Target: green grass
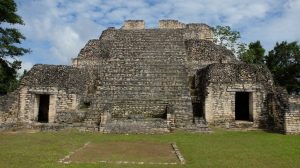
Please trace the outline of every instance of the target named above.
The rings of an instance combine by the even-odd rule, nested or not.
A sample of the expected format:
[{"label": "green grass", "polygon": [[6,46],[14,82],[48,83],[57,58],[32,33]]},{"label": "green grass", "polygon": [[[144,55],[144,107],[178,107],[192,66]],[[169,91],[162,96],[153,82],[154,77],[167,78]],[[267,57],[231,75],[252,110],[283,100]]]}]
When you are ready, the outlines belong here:
[{"label": "green grass", "polygon": [[[125,168],[134,167],[157,167],[187,167],[189,168],[198,167],[258,167],[262,168],[267,167],[276,167],[280,168],[287,167],[300,167],[300,136],[293,136],[270,133],[259,131],[244,132],[232,131],[217,130],[213,134],[198,134],[194,133],[178,132],[170,134],[154,135],[124,135],[89,133],[85,133],[74,131],[50,132],[28,133],[0,133],[0,167],[7,168],[14,167],[19,168],[28,167],[32,168],[67,167],[78,168],[107,167]],[[118,141],[141,141],[164,142],[176,142],[181,152],[186,160],[186,165],[169,166],[161,165],[128,165],[106,164],[73,164],[67,165],[59,163],[57,161],[71,152],[80,147],[88,141],[96,143]]]}]

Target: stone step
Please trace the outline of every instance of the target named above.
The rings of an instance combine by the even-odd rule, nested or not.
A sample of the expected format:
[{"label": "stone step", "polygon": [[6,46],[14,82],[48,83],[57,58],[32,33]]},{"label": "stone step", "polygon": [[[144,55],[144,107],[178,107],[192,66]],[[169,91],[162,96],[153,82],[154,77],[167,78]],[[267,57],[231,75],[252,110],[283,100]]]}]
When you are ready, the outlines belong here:
[{"label": "stone step", "polygon": [[106,85],[104,86],[97,86],[97,90],[101,93],[109,92],[113,91],[126,92],[135,92],[140,93],[144,92],[149,94],[157,92],[161,92],[163,93],[167,92],[172,93],[177,93],[188,92],[189,94],[189,90],[183,86],[150,86],[144,86],[144,89],[143,86],[136,86],[121,85],[123,86],[117,85],[112,86]]},{"label": "stone step", "polygon": [[[146,40],[153,39],[161,39],[162,41],[171,40],[182,40],[182,33],[176,32],[171,32],[173,33],[167,32],[159,32],[143,31],[145,32],[137,31],[132,31],[131,29],[131,32],[121,31],[119,31],[116,35],[118,39],[148,39]],[[165,37],[165,39],[162,39],[162,37]]]},{"label": "stone step", "polygon": [[196,126],[197,127],[207,127],[207,124],[204,118],[202,117],[194,117],[194,123]]},{"label": "stone step", "polygon": [[[103,80],[102,81],[100,76],[100,79],[96,83],[97,86],[106,86],[104,85],[113,86],[118,86],[120,87],[125,86],[140,87],[138,86],[151,87],[164,87],[169,85],[171,87],[186,87],[187,83],[187,79],[183,77],[163,78],[165,76],[156,77],[155,79],[153,78],[148,78],[128,77],[116,76],[115,78],[107,77],[102,77]],[[113,80],[117,78],[120,78],[117,80]],[[140,80],[137,79],[142,79]]]},{"label": "stone step", "polygon": [[[154,39],[158,40],[160,39],[163,41],[168,41],[166,40],[174,41],[178,41],[182,40],[182,33],[176,32],[172,33],[168,32],[159,32],[143,31],[145,32],[137,31],[133,31],[129,32],[123,31],[119,31],[116,35],[117,38],[120,39],[124,39],[122,40],[129,39],[133,39],[149,40]],[[166,38],[161,38],[164,37]]]},{"label": "stone step", "polygon": [[[98,72],[95,95],[93,99],[92,108],[98,109],[109,104],[114,106],[114,111],[118,114],[126,114],[131,112],[140,114],[147,111],[151,114],[155,114],[155,109],[148,106],[160,107],[159,114],[163,113],[166,101],[176,106],[177,113],[185,113],[191,110],[191,99],[189,95],[187,76],[187,69],[185,65],[187,55],[181,31],[162,31],[157,34],[157,31],[150,30],[132,31],[121,30],[116,32],[114,41],[112,43],[110,58],[99,64],[97,71]],[[185,120],[186,115],[182,115],[177,120]]]},{"label": "stone step", "polygon": [[[106,60],[106,62],[114,59],[125,60],[125,61],[132,60],[140,61],[141,59],[147,61],[153,61],[166,62],[168,61],[172,63],[172,60],[175,64],[179,64],[174,61],[184,61],[187,57],[185,53],[170,53],[163,55],[165,54],[161,54],[163,51],[155,53],[153,52],[148,54],[143,55],[138,53],[134,54],[130,53],[122,53],[122,52],[110,54],[110,59]],[[138,52],[137,50],[136,52]]]},{"label": "stone step", "polygon": [[165,133],[170,131],[167,124],[167,121],[162,119],[113,119],[113,120],[103,126],[102,131],[106,133],[161,133]]},{"label": "stone step", "polygon": [[[123,82],[124,82],[129,85],[133,85],[148,84],[155,83],[155,85],[161,85],[164,83],[172,82],[176,83],[187,84],[187,78],[184,76],[183,75],[179,76],[172,76],[168,75],[154,74],[146,76],[147,75],[133,74],[126,74],[120,75],[122,74],[116,74],[112,73],[110,74],[115,75],[114,77],[106,76],[99,76],[100,81],[99,84],[111,83],[108,81],[115,81],[115,82],[123,80]],[[151,81],[151,83],[150,83],[146,81]],[[140,81],[138,80],[141,79]]]},{"label": "stone step", "polygon": [[238,128],[242,128],[240,129],[247,128],[252,128],[254,123],[251,121],[236,120],[231,126],[231,127]]},{"label": "stone step", "polygon": [[[140,83],[145,84],[155,84],[159,83],[166,84],[171,86],[176,85],[186,85],[187,83],[188,82],[180,79],[182,79],[183,78],[178,78],[181,80],[174,80],[173,80],[174,78],[168,78],[165,80],[156,81],[154,77],[152,78],[148,77],[146,78],[133,78],[129,81],[133,84],[135,84],[139,85]],[[129,84],[128,82],[121,79],[117,79],[111,78],[107,76],[100,76],[103,78],[99,79],[96,79],[96,84],[107,83],[115,83],[117,85],[125,85]],[[172,79],[171,81],[168,79]],[[163,79],[165,79],[164,77]]]},{"label": "stone step", "polygon": [[[138,72],[144,74],[151,74],[151,73],[155,74],[159,73],[160,74],[167,74],[169,73],[174,74],[181,73],[185,73],[187,72],[185,67],[181,66],[177,66],[178,68],[179,69],[174,69],[175,65],[174,67],[170,67],[170,69],[169,69],[166,67],[163,68],[162,66],[154,66],[156,65],[150,66],[147,65],[143,66],[142,65],[140,66],[132,65],[132,66],[124,64],[125,65],[119,65],[113,66],[109,68],[98,69],[96,70],[100,73],[108,73],[112,72],[112,73],[120,71],[120,73],[129,73]],[[124,72],[125,71],[127,72]]]},{"label": "stone step", "polygon": [[182,97],[174,98],[175,97],[162,99],[161,98],[157,98],[139,99],[135,98],[129,99],[114,99],[113,103],[111,100],[107,99],[102,99],[98,97],[97,99],[93,100],[96,104],[94,102],[93,106],[95,107],[99,107],[104,104],[120,104],[137,105],[141,105],[158,104],[164,104],[171,103],[174,105],[178,105],[177,109],[178,108],[185,108],[181,106],[179,106],[191,102],[187,99],[183,99]]},{"label": "stone step", "polygon": [[119,86],[113,85],[115,86],[111,86],[105,85],[107,86],[97,86],[97,90],[101,91],[100,92],[100,93],[111,92],[111,91],[116,92],[116,91],[123,92],[129,92],[134,93],[132,92],[143,93],[148,93],[148,94],[160,92],[163,93],[167,92],[172,93],[182,93],[183,91],[188,92],[188,89],[184,89],[186,88],[183,86],[156,86],[152,87],[148,86],[144,86],[144,89],[142,86],[138,87],[136,87],[125,85]]},{"label": "stone step", "polygon": [[102,101],[110,103],[109,102],[104,100],[109,100],[114,102],[131,101],[137,100],[140,99],[144,99],[144,101],[150,100],[148,101],[150,101],[159,99],[163,101],[170,101],[175,99],[184,101],[180,94],[167,95],[162,97],[162,96],[157,94],[155,95],[127,95],[125,96],[121,94],[117,94],[112,96],[113,95],[107,94],[97,94],[95,98],[97,102]]},{"label": "stone step", "polygon": [[[130,96],[129,94],[128,96],[116,95],[114,96],[102,94],[103,95],[96,95],[99,97],[97,98],[95,97],[96,101],[95,99],[94,102],[98,102],[103,101],[107,103],[111,103],[109,101],[112,101],[115,103],[116,102],[131,101],[139,99],[144,99],[144,101],[150,100],[149,101],[153,100],[160,99],[164,101],[170,101],[174,99],[182,100],[181,95],[173,95],[167,96],[167,95],[163,97],[158,95],[153,96],[149,95],[151,96],[134,95]],[[101,97],[102,96],[107,98],[98,98]],[[110,100],[108,101],[105,100]]]},{"label": "stone step", "polygon": [[[122,40],[118,41],[114,41],[112,45],[113,51],[119,51],[125,49],[130,49],[126,51],[123,52],[129,52],[133,50],[141,50],[141,49],[147,52],[151,51],[155,52],[160,51],[172,52],[176,51],[180,49],[185,49],[185,43],[182,41],[175,42],[173,41],[171,42],[167,41],[165,42],[154,40],[143,41],[139,40]],[[181,50],[184,51],[186,50]]]},{"label": "stone step", "polygon": [[[152,66],[146,65],[136,66],[138,65],[123,64],[125,65],[121,65],[113,66],[109,68],[98,69],[97,71],[101,73],[101,72],[106,73],[112,72],[112,73],[116,71],[120,71],[120,73],[129,73],[138,72],[144,74],[169,74],[186,73],[186,68],[182,66],[166,66],[166,67],[154,65]],[[170,69],[167,68],[170,67]],[[177,67],[179,68],[176,68]]]},{"label": "stone step", "polygon": [[169,73],[161,74],[163,73],[149,74],[139,74],[125,73],[121,74],[117,73],[112,73],[108,74],[108,73],[102,76],[102,75],[99,76],[100,82],[102,78],[102,81],[108,80],[111,81],[115,79],[116,79],[116,81],[120,80],[131,81],[135,81],[140,79],[141,81],[150,80],[154,82],[156,82],[163,81],[161,82],[168,81],[175,81],[173,82],[182,81],[187,81],[187,77],[185,75],[177,73]]},{"label": "stone step", "polygon": [[[144,58],[146,57],[140,58],[138,57],[129,59],[128,57],[124,58],[125,59],[121,58],[115,59],[114,58],[107,61],[107,63],[116,63],[128,65],[141,65],[158,66],[168,67],[171,66],[184,66],[183,61],[184,63],[185,61],[185,57],[183,56],[176,59],[173,56],[169,58],[173,60],[164,59],[160,59],[157,57],[152,57]],[[180,62],[181,60],[182,62]]]},{"label": "stone step", "polygon": [[124,48],[126,47],[112,48],[114,49],[110,52],[115,55],[118,54],[124,54],[129,56],[133,56],[137,57],[142,56],[160,56],[175,55],[173,56],[180,55],[186,55],[186,51],[182,49],[186,49],[183,47],[179,47],[167,49],[168,48],[163,47],[160,49],[155,49],[136,46],[137,47],[132,48],[128,47]]},{"label": "stone step", "polygon": [[[133,39],[135,38],[126,38],[128,39],[123,38],[121,39],[120,39],[113,41],[112,45],[115,46],[136,46],[133,44],[138,44],[143,45],[147,44],[147,43],[151,45],[158,45],[156,46],[163,44],[166,46],[174,47],[179,46],[184,46],[185,44],[184,40],[180,39],[181,40],[171,39],[167,39],[151,38],[153,39],[148,38],[148,39],[139,38]],[[159,47],[161,47],[160,45]]]}]

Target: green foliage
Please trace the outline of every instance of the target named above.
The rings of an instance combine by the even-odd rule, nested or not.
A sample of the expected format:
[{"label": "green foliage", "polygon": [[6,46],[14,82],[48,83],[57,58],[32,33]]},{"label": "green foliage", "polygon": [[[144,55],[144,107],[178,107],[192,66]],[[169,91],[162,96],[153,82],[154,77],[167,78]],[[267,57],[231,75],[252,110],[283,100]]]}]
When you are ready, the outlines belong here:
[{"label": "green foliage", "polygon": [[245,46],[242,46],[245,48],[240,48],[238,56],[240,60],[246,63],[255,64],[264,64],[264,56],[265,50],[262,46],[260,42],[261,41],[255,41],[257,42],[252,42],[248,45],[248,49],[247,50]]},{"label": "green foliage", "polygon": [[228,26],[216,26],[214,29],[214,41],[215,43],[225,47],[230,50],[236,55],[238,59],[246,63],[253,64],[265,64],[270,70],[273,75],[275,83],[281,86],[286,87],[289,93],[294,92],[300,93],[300,67],[299,63],[300,55],[300,47],[298,42],[293,42],[289,43],[285,42],[277,43],[273,50],[272,49],[266,57],[265,54],[265,50],[261,45],[260,41],[252,42],[247,46],[245,43],[239,42],[240,36],[241,38],[239,31],[234,31]]},{"label": "green foliage", "polygon": [[5,94],[14,90],[18,87],[17,73],[16,69],[19,69],[21,64],[21,62],[19,61],[14,61],[11,66],[5,61],[0,59],[0,94]]},{"label": "green foliage", "polygon": [[300,45],[296,42],[286,43],[288,42],[284,41],[280,43],[276,43],[274,49],[270,51],[268,55],[266,57],[266,64],[272,73],[274,77],[274,81],[278,84],[282,86],[286,87],[289,92],[295,92],[295,91],[299,92],[300,86]]},{"label": "green foliage", "polygon": [[213,27],[214,37],[214,42],[219,45],[223,46],[230,50],[235,54],[237,54],[238,53],[237,48],[243,43],[239,42],[240,37],[241,39],[240,32],[232,30],[229,26],[221,26],[219,25],[214,28]]},{"label": "green foliage", "polygon": [[22,39],[26,39],[25,38],[17,29],[13,28],[1,28],[0,26],[0,35],[1,33],[0,42],[0,59],[4,59],[8,57],[10,57],[12,58],[21,56],[29,52],[30,50],[15,46],[17,45],[15,44],[20,44]]},{"label": "green foliage", "polygon": [[[0,0],[0,69],[0,92],[4,93],[9,92],[16,88],[18,84],[17,79],[17,70],[21,68],[21,62],[14,59],[30,52],[31,51],[28,49],[17,46],[26,38],[15,28],[9,27],[9,26],[17,24],[23,25],[24,23],[21,17],[16,14],[17,8],[16,3],[12,0]],[[9,57],[15,60],[12,64],[7,60]]]},{"label": "green foliage", "polygon": [[1,12],[0,19],[0,23],[4,22],[14,24],[24,24],[24,23],[21,17],[16,14],[17,10],[17,7],[15,2],[13,1],[15,0],[0,0],[0,14]]},{"label": "green foliage", "polygon": [[0,0],[0,25],[1,23],[0,32],[0,59],[6,59],[4,58],[9,57],[13,58],[16,57],[21,56],[29,52],[30,52],[30,50],[16,46],[16,44],[20,44],[22,40],[26,39],[25,38],[17,29],[8,27],[3,27],[3,23],[7,23],[11,25],[15,24],[19,24],[23,25],[24,23],[22,19],[19,15],[16,14],[17,8],[16,3],[12,0]]}]

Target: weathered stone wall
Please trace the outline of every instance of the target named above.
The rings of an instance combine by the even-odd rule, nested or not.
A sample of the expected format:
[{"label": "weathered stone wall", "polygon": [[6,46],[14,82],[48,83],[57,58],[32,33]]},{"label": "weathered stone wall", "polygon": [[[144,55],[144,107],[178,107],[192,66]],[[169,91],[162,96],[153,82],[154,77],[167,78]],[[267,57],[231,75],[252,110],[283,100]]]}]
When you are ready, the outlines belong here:
[{"label": "weathered stone wall", "polygon": [[300,96],[298,95],[291,95],[288,97],[289,107],[289,111],[286,113],[285,114],[284,121],[285,119],[285,133],[288,134],[300,134]]},{"label": "weathered stone wall", "polygon": [[[81,65],[89,65],[83,61],[89,62],[92,58],[101,58],[100,60],[93,59],[90,64],[98,66],[95,78],[97,82],[95,98],[92,101],[94,110],[103,111],[103,109],[109,107],[110,117],[128,119],[132,116],[147,117],[152,116],[164,116],[165,105],[170,103],[175,105],[176,110],[181,112],[175,114],[177,122],[182,126],[187,125],[191,120],[181,120],[181,118],[192,118],[196,116],[203,116],[196,113],[204,113],[206,119],[217,125],[230,126],[236,126],[234,113],[236,92],[249,92],[251,98],[252,127],[266,127],[271,125],[264,122],[271,119],[267,113],[266,105],[269,90],[271,89],[272,81],[270,73],[265,68],[241,64],[236,60],[232,52],[209,41],[212,36],[212,32],[210,27],[204,24],[192,24],[186,25],[183,29],[183,25],[176,21],[169,20],[165,21],[159,21],[162,29],[129,30],[118,30],[111,28],[103,32],[99,41],[86,46],[88,48],[82,50],[82,58],[90,58],[81,60]],[[222,63],[203,70],[203,77],[198,77],[196,81],[202,80],[202,85],[196,89],[190,89],[193,98],[188,94],[188,89],[184,91],[187,98],[184,102],[188,103],[193,102],[202,107],[199,109],[194,109],[194,113],[184,114],[186,109],[176,109],[181,106],[179,100],[172,100],[178,91],[189,87],[182,85],[185,87],[176,88],[177,91],[170,90],[172,85],[181,84],[186,82],[173,81],[178,77],[171,77],[173,73],[180,74],[188,69],[188,76],[193,77],[196,71],[214,63]],[[88,49],[101,45],[100,40],[102,44],[107,43],[106,47],[109,51],[108,57],[101,57],[104,50],[89,54],[84,52],[97,49]],[[173,65],[181,63],[185,70]],[[188,81],[186,77],[179,80]],[[95,117],[94,123],[100,117]],[[206,92],[212,93],[207,97]],[[159,46],[164,46],[163,50]],[[156,100],[156,96],[161,98]],[[193,95],[194,92],[199,95]],[[156,84],[156,88],[152,87]],[[151,99],[154,95],[155,99]]]},{"label": "weathered stone wall", "polygon": [[23,122],[30,123],[34,122],[38,120],[39,99],[39,95],[47,94],[51,95],[50,99],[49,108],[49,122],[54,122],[54,116],[56,112],[56,100],[57,100],[56,96],[59,90],[55,87],[21,87],[20,92],[19,119]]},{"label": "weathered stone wall", "polygon": [[100,59],[104,59],[109,57],[110,52],[111,48],[111,44],[109,40],[101,40],[103,41],[96,39],[92,39],[94,40],[89,40],[87,44],[85,46],[79,53],[78,58],[81,59]]},{"label": "weathered stone wall", "polygon": [[186,27],[186,25],[185,24],[180,22],[177,20],[160,20],[159,23],[159,28],[162,29],[181,29]]},{"label": "weathered stone wall", "polygon": [[274,87],[274,89],[268,93],[264,102],[264,105],[266,109],[265,121],[260,124],[264,125],[268,130],[271,130],[277,132],[284,132],[284,118],[285,114],[289,112],[288,94],[285,88],[279,87]]},{"label": "weathered stone wall", "polygon": [[0,96],[0,125],[3,124],[8,124],[17,122],[18,116],[18,109],[19,101],[18,90],[17,90],[13,92],[8,94],[9,95]]},{"label": "weathered stone wall", "polygon": [[136,116],[143,118],[165,118],[166,114],[166,110],[167,104],[161,104],[147,101],[147,102],[139,104],[130,104],[131,103],[125,104],[121,104],[123,103],[117,104],[117,103],[112,105],[112,110],[111,117],[116,118],[125,118],[138,117]]},{"label": "weathered stone wall", "polygon": [[58,112],[62,112],[67,111],[71,112],[79,109],[82,97],[84,97],[87,93],[87,86],[86,79],[88,79],[88,75],[80,69],[69,66],[42,65],[41,65],[35,65],[27,74],[22,80],[20,89],[19,94],[20,99],[19,108],[19,117],[20,121],[30,123],[37,122],[38,118],[40,95],[49,95],[49,122],[51,123],[55,122],[56,114]]},{"label": "weathered stone wall", "polygon": [[189,70],[189,76],[191,76],[195,75],[196,71],[205,67],[208,65],[215,63],[238,63],[238,62],[232,52],[223,47],[216,45],[212,42],[205,40],[196,40],[193,39],[185,41],[185,42],[187,53],[187,66]]},{"label": "weathered stone wall", "polygon": [[267,70],[260,66],[241,64],[210,64],[208,67],[198,71],[196,75],[196,79],[195,83],[200,101],[203,102],[203,114],[206,120],[209,124],[222,126],[225,127],[238,127],[237,122],[235,122],[235,96],[236,92],[249,92],[249,96],[250,101],[249,103],[252,123],[247,123],[252,127],[264,127],[260,124],[267,122],[266,116],[267,116],[264,104],[265,99],[269,89],[272,89],[272,81],[271,74]]},{"label": "weathered stone wall", "polygon": [[63,123],[71,124],[78,123],[84,123],[88,116],[88,112],[87,111],[83,111],[79,110],[75,111],[71,110],[72,111],[63,110],[65,111],[57,111],[56,113],[55,122],[58,123],[62,124]]},{"label": "weathered stone wall", "polygon": [[81,69],[70,66],[64,65],[47,65],[37,64],[30,70],[22,80],[21,82],[21,86],[42,87],[51,87],[64,88],[68,93],[81,94],[85,92],[86,90],[85,80],[87,76],[87,75],[84,70],[83,72]]},{"label": "weathered stone wall", "polygon": [[185,30],[185,32],[183,38],[186,40],[192,39],[197,40],[201,39],[202,40],[213,41],[213,33],[212,28],[207,25],[202,23],[198,24],[199,23],[194,23],[192,24],[187,24]]},{"label": "weathered stone wall", "polygon": [[207,87],[208,96],[205,99],[204,105],[205,103],[204,114],[207,122],[213,125],[217,125],[227,127],[235,127],[237,123],[235,121],[235,98],[236,92],[250,92],[250,102],[253,102],[250,104],[251,112],[251,117],[249,121],[253,122],[250,127],[261,127],[260,123],[265,121],[263,117],[264,116],[263,111],[264,106],[262,102],[265,98],[265,93],[263,88],[257,84],[245,83],[241,84],[240,82],[235,84],[225,84],[221,85],[217,84],[212,84]]},{"label": "weathered stone wall", "polygon": [[206,83],[206,84],[211,83],[245,83],[249,82],[252,83],[260,83],[265,86],[265,89],[272,89],[273,84],[272,75],[268,69],[264,66],[263,65],[247,64],[242,63],[238,64],[232,63],[215,63],[217,64],[212,64],[203,69],[199,70],[197,74],[198,74],[199,77],[203,77],[203,79],[197,78],[196,81],[196,85],[201,84],[198,82],[202,81]]},{"label": "weathered stone wall", "polygon": [[[111,117],[119,117],[121,116],[126,118],[131,115],[156,116],[162,116],[165,111],[167,104],[174,104],[176,119],[178,126],[183,126],[185,122],[192,122],[192,117],[191,100],[188,92],[187,79],[188,81],[185,65],[186,54],[184,41],[182,39],[182,31],[175,31],[152,29],[130,31],[128,30],[119,30],[114,32],[114,36],[109,39],[114,39],[111,43],[112,45],[110,54],[110,58],[106,59],[98,70],[98,74],[97,89],[93,106],[93,109],[101,111],[105,107],[110,107]],[[105,35],[100,37],[105,40]]]},{"label": "weathered stone wall", "polygon": [[143,120],[145,119],[133,119],[121,120],[113,119],[103,127],[100,127],[100,131],[106,133],[125,133],[123,132],[132,133],[163,133],[170,132],[170,129],[168,125],[166,120],[161,119],[157,119],[153,118],[154,119]]},{"label": "weathered stone wall", "polygon": [[[237,60],[231,51],[216,45],[212,41],[213,33],[212,28],[205,24],[184,24],[174,20],[160,20],[158,29],[145,29],[145,23],[141,20],[128,20],[121,29],[109,28],[102,33],[99,39],[90,40],[73,61],[72,66],[52,65],[35,65],[22,80],[19,95],[0,101],[0,105],[4,104],[11,99],[13,103],[10,109],[0,110],[0,124],[11,119],[17,119],[22,122],[29,123],[28,127],[46,130],[50,129],[75,128],[83,130],[120,133],[127,132],[133,133],[148,132],[167,132],[176,127],[184,128],[188,130],[209,130],[206,123],[226,127],[245,127],[263,128],[290,133],[299,133],[299,99],[290,98],[290,105],[285,93],[273,87],[272,77],[269,71],[263,66],[242,64]],[[235,118],[235,99],[237,92],[247,92],[249,97],[249,108],[250,116],[249,121],[240,123]],[[49,123],[37,123],[40,95],[49,95]]]},{"label": "weathered stone wall", "polygon": [[145,29],[145,24],[143,20],[126,20],[124,23],[123,27],[121,29],[129,30],[134,29]]}]

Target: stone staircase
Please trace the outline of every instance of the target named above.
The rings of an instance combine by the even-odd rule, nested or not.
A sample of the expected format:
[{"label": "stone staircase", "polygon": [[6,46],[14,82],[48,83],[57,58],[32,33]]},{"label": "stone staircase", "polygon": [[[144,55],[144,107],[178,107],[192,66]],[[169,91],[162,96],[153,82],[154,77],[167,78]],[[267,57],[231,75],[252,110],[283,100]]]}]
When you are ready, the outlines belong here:
[{"label": "stone staircase", "polygon": [[194,123],[189,125],[186,129],[187,131],[196,132],[203,133],[203,132],[205,133],[209,133],[213,131],[208,127],[206,122],[204,118],[202,117],[194,117]]},{"label": "stone staircase", "polygon": [[180,31],[145,29],[147,30],[118,30],[115,35],[110,52],[110,57],[98,66],[98,74],[96,84],[96,93],[92,105],[92,109],[101,111],[105,108],[109,108],[112,118],[117,119],[128,119],[129,116],[139,115],[145,118],[164,118],[167,104],[172,104],[175,110],[176,126],[179,127],[185,123],[192,122],[192,106],[188,88],[188,76],[185,64],[186,58],[185,45]]}]

